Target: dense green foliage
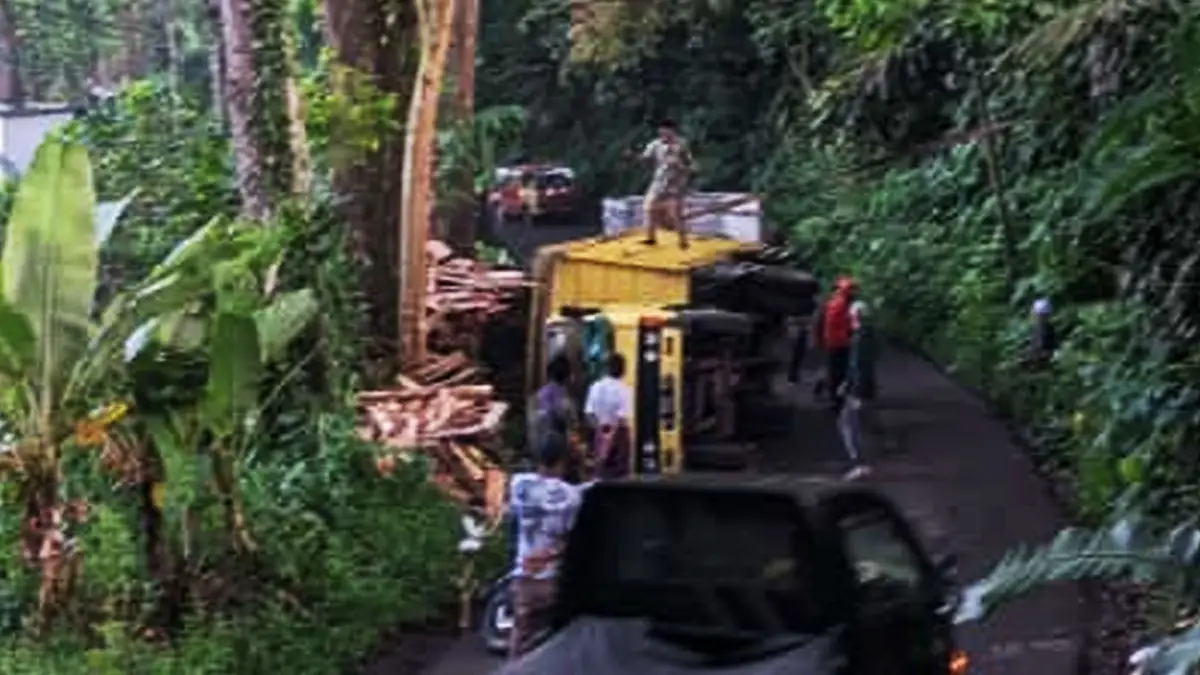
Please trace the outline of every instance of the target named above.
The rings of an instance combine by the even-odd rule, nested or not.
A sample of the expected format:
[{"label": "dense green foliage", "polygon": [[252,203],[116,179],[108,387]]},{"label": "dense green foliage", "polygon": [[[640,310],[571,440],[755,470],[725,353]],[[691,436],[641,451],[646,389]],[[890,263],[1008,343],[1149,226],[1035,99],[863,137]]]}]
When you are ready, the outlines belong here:
[{"label": "dense green foliage", "polygon": [[[97,299],[106,306],[104,325],[127,310],[155,322],[150,343],[135,335],[110,356],[93,358],[98,386],[82,403],[130,402],[133,414],[111,426],[84,418],[61,444],[62,481],[55,490],[64,504],[87,504],[87,516],[70,524],[69,538],[85,558],[69,594],[56,599],[52,614],[37,599],[48,568],[22,564],[18,555],[28,470],[4,475],[0,526],[0,631],[11,643],[0,660],[4,673],[182,674],[293,671],[325,675],[343,670],[372,648],[382,631],[430,617],[452,598],[460,566],[458,513],[427,481],[419,462],[382,477],[375,466],[377,448],[357,439],[352,397],[363,370],[362,292],[344,228],[321,193],[278,214],[268,229],[219,224],[237,209],[228,138],[197,100],[172,94],[164,85],[138,82],[65,132],[89,149],[99,198],[133,197],[102,250]],[[281,253],[283,262],[273,302],[261,294],[265,266]],[[37,644],[25,637],[49,613],[53,634]],[[0,339],[11,347],[11,317],[5,313]],[[102,439],[84,441],[81,430],[98,424]],[[316,89],[308,92],[315,109],[329,106]],[[76,407],[62,407],[67,432]],[[246,528],[230,522],[233,504]],[[318,319],[310,324],[309,302],[315,302]],[[165,312],[179,297],[181,313]],[[144,302],[129,304],[131,287]],[[137,324],[116,323],[113,334]]]}]

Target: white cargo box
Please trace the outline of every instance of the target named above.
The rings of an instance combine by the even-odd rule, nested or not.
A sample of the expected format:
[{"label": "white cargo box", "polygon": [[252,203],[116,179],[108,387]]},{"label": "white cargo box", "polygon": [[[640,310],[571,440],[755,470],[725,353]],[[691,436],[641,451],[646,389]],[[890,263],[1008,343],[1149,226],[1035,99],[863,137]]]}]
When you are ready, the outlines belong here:
[{"label": "white cargo box", "polygon": [[[700,235],[718,236],[750,243],[762,242],[762,210],[760,200],[749,193],[693,193],[686,198],[684,204],[684,214],[703,214],[689,219],[690,232]],[[643,205],[644,196],[639,195],[603,199],[603,231],[605,235],[615,235],[630,229],[644,226]]]}]

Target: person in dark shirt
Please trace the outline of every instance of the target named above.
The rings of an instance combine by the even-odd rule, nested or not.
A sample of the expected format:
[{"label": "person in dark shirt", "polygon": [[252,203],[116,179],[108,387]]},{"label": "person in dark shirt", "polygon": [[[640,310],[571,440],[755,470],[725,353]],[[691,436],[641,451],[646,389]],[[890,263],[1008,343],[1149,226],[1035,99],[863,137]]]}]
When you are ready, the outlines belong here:
[{"label": "person in dark shirt", "polygon": [[863,431],[865,425],[873,435],[882,437],[883,433],[873,406],[877,391],[875,372],[875,338],[867,313],[866,304],[856,300],[850,307],[852,333],[846,377],[840,392],[844,402],[838,417],[838,429],[851,464],[847,479],[852,480],[866,475],[869,471],[864,450]]},{"label": "person in dark shirt", "polygon": [[528,432],[528,440],[530,447],[537,447],[539,439],[552,430],[565,436],[570,432],[574,406],[571,400],[569,389],[571,374],[571,365],[565,355],[557,355],[547,364],[546,381],[537,391],[529,408],[530,416]]}]

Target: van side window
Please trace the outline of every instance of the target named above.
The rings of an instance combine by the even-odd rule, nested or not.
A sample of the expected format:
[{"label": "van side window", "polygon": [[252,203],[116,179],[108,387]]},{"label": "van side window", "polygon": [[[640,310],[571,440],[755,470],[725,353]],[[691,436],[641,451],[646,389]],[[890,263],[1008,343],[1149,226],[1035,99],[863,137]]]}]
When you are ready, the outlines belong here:
[{"label": "van side window", "polygon": [[845,516],[838,520],[849,562],[856,576],[856,582],[861,590],[868,591],[873,598],[897,600],[910,597],[920,592],[926,578],[919,551],[914,550],[896,522],[895,516],[881,509],[869,509]]}]

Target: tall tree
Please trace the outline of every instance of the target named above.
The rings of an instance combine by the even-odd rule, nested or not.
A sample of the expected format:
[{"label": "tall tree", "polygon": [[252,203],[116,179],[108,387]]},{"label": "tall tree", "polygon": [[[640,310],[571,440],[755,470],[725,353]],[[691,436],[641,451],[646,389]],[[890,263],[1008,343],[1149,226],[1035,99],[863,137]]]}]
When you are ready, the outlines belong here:
[{"label": "tall tree", "polygon": [[22,51],[15,12],[10,0],[0,0],[0,100],[17,104],[23,102],[25,94],[21,70],[21,55]]},{"label": "tall tree", "polygon": [[412,0],[327,0],[323,3],[325,36],[336,60],[331,76],[339,99],[353,105],[369,104],[372,98],[384,96],[391,100],[395,123],[379,131],[380,137],[365,145],[357,136],[361,131],[348,119],[336,119],[332,131],[333,183],[343,218],[352,229],[357,255],[363,262],[373,335],[382,339],[387,351],[393,351],[397,336],[399,228],[404,167],[403,125],[416,71],[418,40],[416,5]]},{"label": "tall tree", "polygon": [[226,57],[222,17],[221,0],[206,0],[206,14],[208,33],[210,37],[207,53],[208,60],[210,95],[212,109],[224,126],[227,121],[228,112],[226,102]]},{"label": "tall tree", "polygon": [[234,149],[235,166],[242,198],[242,215],[254,220],[264,220],[270,217],[281,202],[303,189],[307,181],[303,175],[306,151],[303,138],[298,136],[299,123],[294,117],[299,112],[292,92],[292,61],[285,32],[285,12],[282,0],[221,0],[222,37],[224,44],[226,101]]},{"label": "tall tree", "polygon": [[[473,124],[475,108],[475,87],[476,51],[479,26],[479,0],[454,0],[453,32],[448,62],[448,73],[453,79],[453,96],[450,101],[452,121],[463,131],[470,129]],[[475,241],[476,205],[473,167],[467,165],[454,176],[455,185],[444,210],[444,226],[439,233],[454,247],[461,250],[470,250]]]},{"label": "tall tree", "polygon": [[399,325],[401,358],[403,363],[414,364],[423,361],[425,356],[425,325],[426,248],[434,203],[433,194],[433,159],[436,139],[439,102],[451,37],[455,0],[416,0],[421,41],[421,53],[417,77],[409,109],[404,165],[405,182],[403,186],[399,265],[401,277],[399,309]]}]

